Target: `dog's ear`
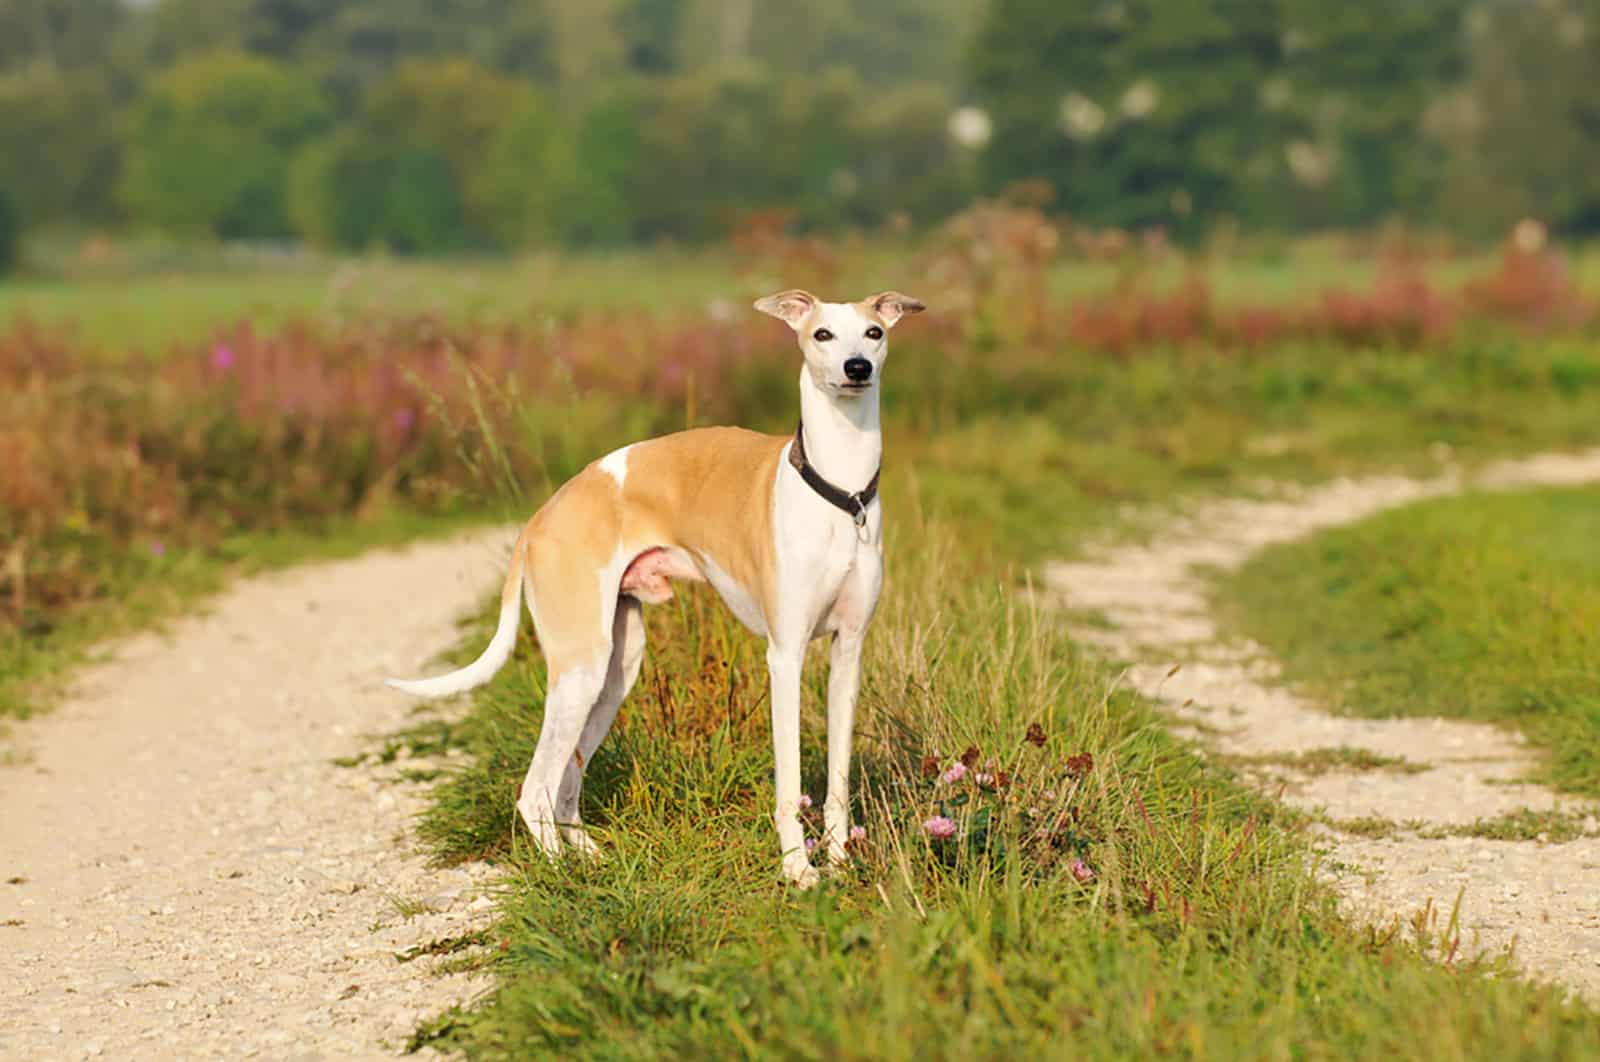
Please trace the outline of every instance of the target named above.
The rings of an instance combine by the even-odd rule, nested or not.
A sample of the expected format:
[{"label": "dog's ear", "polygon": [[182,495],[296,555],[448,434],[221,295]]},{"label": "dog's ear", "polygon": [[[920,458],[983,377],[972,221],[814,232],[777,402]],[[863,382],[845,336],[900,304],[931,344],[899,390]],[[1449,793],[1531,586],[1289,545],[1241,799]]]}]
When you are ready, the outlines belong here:
[{"label": "dog's ear", "polygon": [[757,310],[783,320],[798,332],[802,323],[819,301],[817,297],[806,291],[799,289],[792,289],[758,299],[753,305]]},{"label": "dog's ear", "polygon": [[926,308],[923,302],[913,297],[894,291],[887,291],[868,297],[862,304],[869,308],[882,320],[885,327],[893,327],[903,315],[923,312]]}]

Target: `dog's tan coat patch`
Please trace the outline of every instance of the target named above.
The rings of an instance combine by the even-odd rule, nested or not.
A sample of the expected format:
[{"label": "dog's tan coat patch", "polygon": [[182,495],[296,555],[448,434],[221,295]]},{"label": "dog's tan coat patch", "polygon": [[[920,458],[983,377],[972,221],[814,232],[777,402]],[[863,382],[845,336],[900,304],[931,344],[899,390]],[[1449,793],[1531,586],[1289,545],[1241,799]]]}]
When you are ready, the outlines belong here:
[{"label": "dog's tan coat patch", "polygon": [[[627,452],[627,473],[623,484],[594,462],[557,491],[529,521],[517,543],[528,577],[538,637],[554,672],[604,656],[610,640],[605,607],[619,591],[622,573],[639,554],[657,548],[680,549],[693,558],[708,557],[752,597],[770,623],[774,610],[777,582],[772,490],[786,436],[772,436],[737,428],[704,428],[635,443]],[[516,586],[508,582],[505,593],[515,593]]]}]

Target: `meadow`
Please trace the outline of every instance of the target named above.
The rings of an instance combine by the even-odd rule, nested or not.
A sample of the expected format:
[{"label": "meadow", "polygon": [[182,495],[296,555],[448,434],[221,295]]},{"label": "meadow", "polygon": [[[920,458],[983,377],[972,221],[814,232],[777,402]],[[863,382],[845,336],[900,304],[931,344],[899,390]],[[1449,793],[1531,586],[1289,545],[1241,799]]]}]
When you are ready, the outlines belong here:
[{"label": "meadow", "polygon": [[[1065,637],[1029,586],[1029,567],[1141,512],[1199,493],[1248,492],[1258,483],[1597,443],[1600,376],[1592,290],[1579,268],[1541,249],[1441,260],[1414,246],[1376,251],[1333,281],[1277,261],[1201,262],[1143,246],[1100,249],[1024,211],[987,207],[893,263],[886,249],[853,262],[791,240],[708,255],[555,265],[567,301],[521,303],[531,272],[476,308],[382,299],[342,318],[286,298],[281,316],[251,321],[250,283],[227,281],[186,326],[129,299],[153,331],[95,318],[93,294],[62,293],[58,317],[14,318],[0,343],[0,463],[13,470],[0,494],[2,689],[13,712],[47,703],[47,682],[96,634],[176,608],[275,541],[278,559],[526,512],[583,463],[628,439],[690,424],[734,421],[778,432],[793,427],[795,359],[787,332],[743,309],[749,295],[796,282],[831,294],[900,286],[934,308],[897,333],[886,376],[889,591],[868,646],[856,818],[868,828],[851,869],[811,895],[783,890],[771,870],[768,755],[759,647],[701,593],[652,611],[647,670],[595,767],[583,814],[611,855],[599,866],[533,860],[511,833],[511,797],[536,733],[543,672],[530,641],[459,723],[423,722],[398,745],[464,748],[466,766],[442,777],[425,831],[440,859],[494,858],[507,872],[500,919],[463,961],[489,964],[501,986],[486,1004],[418,1031],[484,1056],[654,1057],[688,1051],[804,1057],[1227,1055],[1245,1057],[1563,1057],[1600,1036],[1596,1013],[1461,955],[1447,923],[1408,934],[1343,922],[1309,872],[1305,826],[1168,736],[1153,711]],[[817,793],[821,745],[810,720],[804,778]],[[921,824],[939,814],[959,824],[956,839],[931,839]],[[448,268],[398,266],[424,289]],[[158,603],[134,617],[118,606],[143,595]],[[483,616],[461,648],[481,645]]]},{"label": "meadow", "polygon": [[[1381,717],[1414,714],[1441,714],[1508,724],[1521,729],[1543,753],[1543,780],[1568,791],[1591,796],[1600,794],[1600,558],[1600,494],[1592,490],[1475,495],[1417,505],[1266,552],[1218,589],[1234,624],[1282,659],[1288,679],[1309,684],[1323,702],[1346,711]],[[1316,610],[1300,607],[1308,599],[1320,603]]]}]

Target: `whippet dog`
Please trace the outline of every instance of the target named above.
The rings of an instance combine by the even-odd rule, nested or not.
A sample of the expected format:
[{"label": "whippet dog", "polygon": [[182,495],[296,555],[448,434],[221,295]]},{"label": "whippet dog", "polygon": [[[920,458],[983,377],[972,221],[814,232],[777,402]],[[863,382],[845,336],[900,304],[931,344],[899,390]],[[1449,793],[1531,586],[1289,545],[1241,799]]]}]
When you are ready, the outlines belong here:
[{"label": "whippet dog", "polygon": [[539,849],[555,856],[563,840],[586,853],[597,849],[580,824],[579,801],[584,772],[638,675],[645,645],[641,605],[671,599],[671,578],[708,581],[744,625],[766,638],[775,765],[775,815],[784,878],[805,888],[819,879],[807,855],[801,823],[799,729],[802,665],[808,642],[832,634],[827,713],[827,790],[824,807],[824,842],[831,861],[844,861],[850,828],[849,763],[864,637],[882,589],[882,509],[876,492],[882,448],[878,386],[887,351],[887,334],[903,316],[924,310],[923,302],[891,290],[854,303],[826,303],[804,290],[790,290],[757,300],[754,308],[785,321],[796,333],[804,361],[799,377],[801,423],[794,436],[771,436],[731,427],[696,429],[634,443],[597,460],[561,487],[525,525],[513,549],[493,640],[472,664],[442,677],[390,684],[418,696],[446,696],[486,683],[512,654],[524,595],[548,668],[548,691],[540,737],[518,799],[518,810]]}]

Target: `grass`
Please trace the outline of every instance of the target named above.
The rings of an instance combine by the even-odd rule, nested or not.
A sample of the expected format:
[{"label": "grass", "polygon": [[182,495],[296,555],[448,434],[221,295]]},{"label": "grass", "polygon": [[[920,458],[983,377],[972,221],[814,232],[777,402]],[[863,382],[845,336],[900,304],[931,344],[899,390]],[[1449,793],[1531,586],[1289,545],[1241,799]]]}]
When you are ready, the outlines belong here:
[{"label": "grass", "polygon": [[[701,311],[717,302],[741,313],[752,298],[787,284],[805,282],[832,296],[909,284],[905,263],[920,254],[900,241],[853,237],[829,242],[833,260],[820,274],[795,280],[799,261],[739,256],[725,247],[607,251],[433,261],[377,256],[337,260],[303,251],[253,253],[225,247],[202,249],[129,243],[86,257],[63,245],[36,251],[37,268],[32,276],[0,280],[0,334],[26,319],[47,327],[70,327],[82,342],[113,356],[189,343],[245,320],[268,334],[296,321],[332,326],[375,316],[426,313],[465,327],[502,327],[593,310]],[[1171,290],[1200,267],[1224,302],[1286,302],[1331,287],[1368,287],[1380,271],[1372,246],[1311,239],[1260,249],[1170,254],[1156,261],[1062,259],[1049,269],[1045,287],[1054,299],[1090,298],[1135,282],[1151,290]],[[1426,272],[1439,283],[1456,287],[1492,262],[1490,255],[1469,253],[1430,261]],[[1591,290],[1600,284],[1600,247],[1581,247],[1569,256],[1572,277]]]},{"label": "grass", "polygon": [[[499,917],[479,958],[498,974],[498,988],[479,1008],[445,1014],[419,1031],[418,1042],[444,1041],[474,1057],[654,1058],[659,1057],[927,1058],[1016,1057],[1566,1057],[1600,1036],[1600,1015],[1485,964],[1459,960],[1453,931],[1425,928],[1418,943],[1342,921],[1308,869],[1312,843],[1300,818],[1242,790],[1166,734],[1155,714],[1067,640],[1051,614],[1023,590],[978,523],[924,515],[931,507],[902,481],[889,485],[891,581],[870,642],[860,717],[856,818],[868,831],[850,869],[805,895],[777,883],[761,649],[708,594],[694,592],[647,613],[652,650],[638,686],[592,766],[582,811],[609,858],[551,863],[529,852],[513,830],[515,792],[537,734],[545,674],[529,638],[447,738],[469,754],[440,789],[422,828],[441,859],[496,858],[507,873]],[[802,775],[810,793],[822,790],[821,667],[809,669]],[[932,778],[962,750],[1008,774],[1009,786],[992,790]],[[961,823],[958,842],[929,841],[919,823],[939,811]],[[461,656],[477,652],[491,624],[487,611],[462,642]],[[1429,1014],[1429,1036],[1416,1037],[1413,1014]]]},{"label": "grass", "polygon": [[1289,680],[1305,684],[1339,710],[1370,716],[1446,715],[1514,726],[1546,753],[1542,779],[1567,792],[1600,796],[1600,549],[1600,491],[1588,489],[1470,495],[1413,505],[1302,541],[1267,549],[1218,589],[1230,623],[1277,655]]},{"label": "grass", "polygon": [[452,263],[376,257],[338,261],[312,257],[229,268],[214,260],[182,261],[151,267],[132,262],[81,270],[75,275],[0,281],[0,333],[25,318],[45,327],[68,327],[86,344],[114,356],[133,351],[157,352],[177,343],[191,342],[246,320],[268,334],[291,322],[309,321],[331,327],[376,316],[430,314],[464,327],[530,323],[583,310],[703,308],[711,298],[727,296],[730,266],[724,253],[618,252],[605,254],[466,260]]},{"label": "grass", "polygon": [[1346,746],[1338,746],[1306,750],[1291,754],[1229,757],[1227,762],[1234,765],[1249,766],[1274,766],[1287,768],[1301,774],[1314,777],[1334,772],[1390,771],[1400,773],[1419,773],[1427,770],[1427,766],[1399,757],[1387,756],[1365,749]]}]

